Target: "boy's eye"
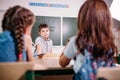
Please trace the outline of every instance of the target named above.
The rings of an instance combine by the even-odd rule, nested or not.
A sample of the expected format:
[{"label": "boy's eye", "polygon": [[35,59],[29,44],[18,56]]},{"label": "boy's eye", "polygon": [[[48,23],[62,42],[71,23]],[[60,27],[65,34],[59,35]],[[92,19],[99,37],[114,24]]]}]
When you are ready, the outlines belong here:
[{"label": "boy's eye", "polygon": [[44,32],[43,30],[42,32]]}]

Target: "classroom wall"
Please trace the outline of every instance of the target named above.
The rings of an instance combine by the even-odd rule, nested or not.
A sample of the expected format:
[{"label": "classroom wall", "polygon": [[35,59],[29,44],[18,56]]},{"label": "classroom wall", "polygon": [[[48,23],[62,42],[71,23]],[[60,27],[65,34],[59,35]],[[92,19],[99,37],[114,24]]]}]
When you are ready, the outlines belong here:
[{"label": "classroom wall", "polygon": [[[72,17],[77,17],[78,11],[80,7],[84,2],[86,0],[16,0],[18,1],[14,0],[0,0],[0,25],[1,27],[1,22],[3,15],[5,11],[5,10],[12,6],[17,5],[21,5],[29,9],[34,12],[35,15],[44,16],[57,16]],[[119,11],[120,5],[119,6],[120,2],[119,0],[105,0],[105,1],[109,6],[110,4],[110,10],[112,14],[112,17],[120,21],[120,9]],[[31,5],[33,6],[29,5],[33,3],[37,3],[35,4],[39,3],[39,6]],[[1,33],[1,28],[0,31]],[[49,6],[50,5],[52,6]]]},{"label": "classroom wall", "polygon": [[[10,7],[14,6],[15,5],[20,5],[25,7],[31,10],[35,15],[36,16],[52,17],[59,17],[60,19],[60,30],[61,28],[60,35],[60,45],[56,46],[53,47],[53,53],[61,53],[62,49],[63,50],[65,43],[65,42],[63,39],[64,36],[62,34],[64,33],[63,28],[64,24],[63,26],[63,19],[66,18],[77,18],[77,15],[80,7],[84,2],[86,0],[16,0],[18,1],[14,0],[0,0],[0,27],[1,25],[1,21],[3,17],[4,12]],[[112,14],[113,19],[115,19],[114,26],[116,26],[117,26],[117,28],[115,27],[114,30],[114,34],[117,36],[118,36],[118,31],[119,33],[118,28],[120,27],[119,22],[120,24],[120,10],[117,8],[120,8],[120,1],[118,0],[105,0],[108,5],[109,7],[110,5],[110,10]],[[2,32],[1,26],[0,28],[0,32]],[[66,40],[68,38],[64,39]],[[54,27],[53,25],[52,28]],[[119,39],[117,38],[117,40],[116,41]],[[117,42],[115,42],[117,43],[119,42]]]},{"label": "classroom wall", "polygon": [[15,5],[20,5],[25,7],[29,9],[33,12],[34,12],[35,15],[44,16],[58,16],[62,17],[60,16],[71,17],[76,17],[78,12],[79,8],[81,5],[85,0],[69,0],[71,1],[67,0],[16,0],[18,1],[14,0],[1,0],[0,3],[0,20],[1,19],[3,15],[1,15],[2,14],[4,13],[6,9]]}]

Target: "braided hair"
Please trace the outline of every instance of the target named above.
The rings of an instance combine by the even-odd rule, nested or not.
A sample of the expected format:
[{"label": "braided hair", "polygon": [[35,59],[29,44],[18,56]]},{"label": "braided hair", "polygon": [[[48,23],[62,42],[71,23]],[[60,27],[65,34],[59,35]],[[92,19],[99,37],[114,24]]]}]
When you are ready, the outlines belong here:
[{"label": "braided hair", "polygon": [[22,53],[24,49],[24,34],[26,30],[26,28],[31,26],[33,24],[34,20],[34,18],[35,18],[33,13],[29,10],[23,7],[16,5],[18,6],[14,6],[14,7],[8,9],[5,14],[3,19],[2,24],[3,31],[7,30],[10,31],[13,38],[15,42],[15,46],[17,46],[16,49],[17,56],[19,59],[19,54],[23,54]]}]

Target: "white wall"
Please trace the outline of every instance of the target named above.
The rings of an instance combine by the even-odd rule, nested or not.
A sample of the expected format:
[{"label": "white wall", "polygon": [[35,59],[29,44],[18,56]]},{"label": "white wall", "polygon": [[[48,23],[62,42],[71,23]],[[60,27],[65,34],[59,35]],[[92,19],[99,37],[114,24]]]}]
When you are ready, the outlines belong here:
[{"label": "white wall", "polygon": [[113,0],[113,1],[110,8],[111,13],[113,18],[114,18],[120,21],[120,0]]},{"label": "white wall", "polygon": [[[58,16],[62,17],[60,16],[71,17],[75,17],[77,16],[80,5],[85,1],[83,0],[0,0],[0,24],[1,26],[1,22],[3,15],[3,14],[7,8],[8,10],[8,8],[13,6],[16,5],[20,5],[25,7],[29,9],[33,12],[34,12],[35,15],[42,16]],[[70,7],[66,8],[53,7],[49,7],[35,6],[30,6],[29,3],[31,2],[36,3],[40,3],[55,4],[53,5],[58,4],[63,5],[67,5]]]},{"label": "white wall", "polygon": [[[1,25],[1,21],[4,13],[6,9],[15,5],[20,5],[25,7],[29,9],[34,12],[35,15],[42,16],[58,16],[62,17],[60,16],[69,17],[76,17],[78,13],[79,7],[80,9],[81,4],[83,4],[85,0],[0,0],[0,27]],[[120,9],[119,11],[120,7],[120,0],[113,0],[113,3],[111,5],[110,10],[112,14],[112,17],[120,21]],[[54,4],[58,4],[67,5],[70,7],[66,8],[50,7],[34,6],[30,6],[29,4],[30,2],[41,3]],[[0,28],[0,33],[1,31],[1,26]],[[108,0],[104,0],[106,1]]]},{"label": "white wall", "polygon": [[[1,21],[4,13],[6,9],[15,5],[20,5],[25,7],[29,9],[35,13],[33,14],[40,16],[38,15],[43,16],[58,16],[62,17],[60,16],[69,17],[76,17],[78,13],[79,7],[80,9],[81,4],[83,4],[85,0],[0,0],[0,27],[1,25]],[[114,18],[120,21],[120,9],[119,11],[120,7],[120,0],[113,0],[113,4],[112,2],[110,9],[113,19]],[[55,4],[69,5],[69,7],[67,8],[49,7],[35,6],[30,6],[29,3],[31,2],[40,3]],[[0,33],[1,31],[1,26],[0,28]]]}]

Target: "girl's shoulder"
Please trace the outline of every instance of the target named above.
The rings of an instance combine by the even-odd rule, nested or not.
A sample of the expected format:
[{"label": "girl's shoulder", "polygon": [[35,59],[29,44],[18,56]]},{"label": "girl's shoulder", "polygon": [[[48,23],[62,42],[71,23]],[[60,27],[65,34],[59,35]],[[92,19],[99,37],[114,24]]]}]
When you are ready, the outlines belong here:
[{"label": "girl's shoulder", "polygon": [[75,41],[77,37],[76,35],[71,37],[67,40],[69,41],[72,42],[76,42]]},{"label": "girl's shoulder", "polygon": [[32,41],[32,39],[30,35],[24,35],[24,39],[27,41]]},{"label": "girl's shoulder", "polygon": [[13,41],[13,39],[10,32],[8,31],[2,31],[4,32],[0,33],[0,42],[11,41]]}]

